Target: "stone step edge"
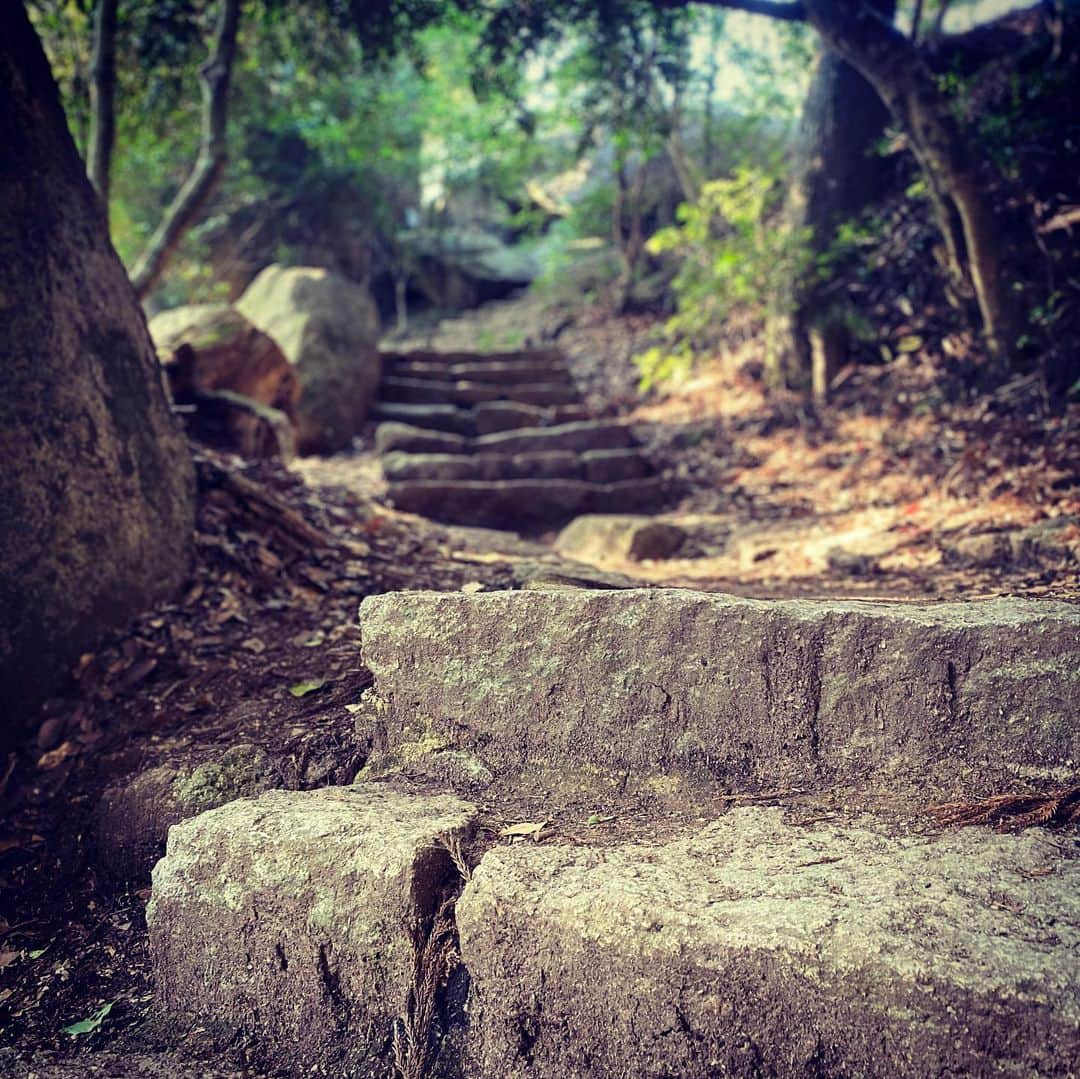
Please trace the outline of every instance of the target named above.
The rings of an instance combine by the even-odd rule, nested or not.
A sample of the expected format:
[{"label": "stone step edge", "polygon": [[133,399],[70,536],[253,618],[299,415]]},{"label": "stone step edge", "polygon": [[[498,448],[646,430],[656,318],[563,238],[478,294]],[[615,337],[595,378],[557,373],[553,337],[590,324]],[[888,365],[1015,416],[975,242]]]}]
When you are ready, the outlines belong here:
[{"label": "stone step edge", "polygon": [[[793,600],[769,602],[711,593],[664,589],[596,592],[585,588],[555,593],[395,594],[367,597],[359,609],[365,663],[374,674],[376,691],[390,703],[383,723],[389,747],[427,737],[448,739],[453,749],[476,753],[495,776],[514,776],[528,766],[594,768],[605,774],[662,775],[713,780],[739,790],[835,785],[902,790],[913,783],[938,802],[990,793],[1022,778],[1054,780],[1077,770],[1080,739],[1074,704],[1080,681],[1080,608],[1041,600],[1005,600],[929,605]],[[417,716],[430,717],[421,731]]]}]

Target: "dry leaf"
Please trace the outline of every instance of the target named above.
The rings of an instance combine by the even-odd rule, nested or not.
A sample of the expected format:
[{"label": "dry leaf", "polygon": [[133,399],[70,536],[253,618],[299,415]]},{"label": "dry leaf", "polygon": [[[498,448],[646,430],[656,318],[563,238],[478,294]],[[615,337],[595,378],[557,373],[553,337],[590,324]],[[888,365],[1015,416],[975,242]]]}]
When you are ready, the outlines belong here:
[{"label": "dry leaf", "polygon": [[37,767],[42,770],[49,770],[55,768],[67,759],[77,754],[79,750],[78,743],[69,739],[56,748],[44,754],[38,759]]},{"label": "dry leaf", "polygon": [[523,822],[510,825],[500,830],[500,836],[513,838],[518,837],[535,837],[550,823],[546,820],[541,822]]}]

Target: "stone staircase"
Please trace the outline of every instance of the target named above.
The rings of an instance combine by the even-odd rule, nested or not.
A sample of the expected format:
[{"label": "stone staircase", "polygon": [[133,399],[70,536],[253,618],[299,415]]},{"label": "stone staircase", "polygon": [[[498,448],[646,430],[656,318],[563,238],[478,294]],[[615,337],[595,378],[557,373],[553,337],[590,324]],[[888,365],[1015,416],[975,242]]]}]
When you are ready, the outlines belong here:
[{"label": "stone staircase", "polygon": [[754,601],[682,590],[571,590],[479,594],[407,593],[369,597],[361,608],[364,657],[376,680],[357,719],[373,750],[355,785],[240,799],[172,827],[147,913],[160,1009],[233,1037],[238,1028],[255,1038],[264,1061],[284,1074],[509,1077],[919,1076],[1070,1075],[1080,1073],[1080,839],[1034,827],[1016,835],[934,826],[926,805],[1077,781],[1080,610],[1060,603],[1014,600],[924,606],[866,602]]},{"label": "stone staircase", "polygon": [[630,426],[616,422],[590,420],[561,353],[554,349],[497,353],[425,352],[383,353],[384,373],[374,414],[379,421],[375,446],[381,456],[390,499],[396,507],[442,521],[472,525],[531,528],[562,522],[584,512],[637,512],[657,505],[663,486],[638,448]]}]

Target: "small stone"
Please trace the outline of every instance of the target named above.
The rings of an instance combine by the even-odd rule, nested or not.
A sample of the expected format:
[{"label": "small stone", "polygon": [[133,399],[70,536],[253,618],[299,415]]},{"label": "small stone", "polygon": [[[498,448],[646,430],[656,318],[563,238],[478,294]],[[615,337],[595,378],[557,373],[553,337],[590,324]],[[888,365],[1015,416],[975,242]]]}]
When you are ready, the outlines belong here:
[{"label": "small stone", "polygon": [[37,745],[40,751],[46,752],[54,749],[62,742],[68,721],[62,717],[52,717],[44,721],[39,728],[37,735]]}]

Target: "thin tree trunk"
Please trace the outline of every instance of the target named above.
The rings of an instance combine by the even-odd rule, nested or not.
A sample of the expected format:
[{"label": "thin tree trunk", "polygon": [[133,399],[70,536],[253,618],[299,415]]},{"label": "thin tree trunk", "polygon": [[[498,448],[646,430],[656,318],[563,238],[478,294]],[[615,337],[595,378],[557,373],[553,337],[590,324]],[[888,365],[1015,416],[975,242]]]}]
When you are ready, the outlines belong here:
[{"label": "thin tree trunk", "polygon": [[[842,55],[868,79],[904,127],[931,186],[954,204],[959,215],[968,265],[990,353],[1000,366],[1007,366],[1021,329],[1017,304],[1010,295],[992,196],[980,181],[977,154],[919,52],[908,39],[862,4],[851,6],[834,0],[806,0],[807,17],[829,46]],[[946,206],[938,206],[942,231],[949,242],[951,225]]]},{"label": "thin tree trunk", "polygon": [[115,137],[116,45],[117,11],[117,0],[100,0],[95,15],[90,87],[91,116],[87,166],[90,179],[102,202],[108,221],[111,160]]},{"label": "thin tree trunk", "polygon": [[203,101],[202,140],[194,168],[178,192],[133,270],[132,282],[140,299],[144,298],[159,280],[169,259],[221,178],[227,161],[226,125],[229,88],[235,54],[241,0],[222,0],[212,54],[199,70]]}]

